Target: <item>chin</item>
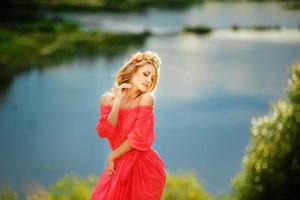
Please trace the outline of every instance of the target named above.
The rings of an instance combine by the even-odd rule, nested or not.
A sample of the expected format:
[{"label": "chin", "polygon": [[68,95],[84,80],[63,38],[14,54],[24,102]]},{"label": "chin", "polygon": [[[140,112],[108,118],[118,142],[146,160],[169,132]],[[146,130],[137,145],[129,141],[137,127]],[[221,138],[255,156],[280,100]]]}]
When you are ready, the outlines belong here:
[{"label": "chin", "polygon": [[139,86],[139,90],[143,92],[145,92],[149,89],[147,88],[146,88],[143,84],[140,88]]},{"label": "chin", "polygon": [[147,92],[147,89],[143,88],[141,89],[140,90],[140,91],[145,92]]}]

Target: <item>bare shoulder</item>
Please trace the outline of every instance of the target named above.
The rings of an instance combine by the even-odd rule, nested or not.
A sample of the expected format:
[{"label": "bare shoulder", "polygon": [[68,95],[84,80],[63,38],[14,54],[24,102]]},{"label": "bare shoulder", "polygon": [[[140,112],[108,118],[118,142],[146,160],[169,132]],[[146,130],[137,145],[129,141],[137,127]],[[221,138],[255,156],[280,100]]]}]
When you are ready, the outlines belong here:
[{"label": "bare shoulder", "polygon": [[143,105],[148,105],[153,106],[154,104],[154,97],[153,93],[149,92],[145,93],[141,95],[140,103],[138,104]]},{"label": "bare shoulder", "polygon": [[114,97],[111,95],[107,94],[103,94],[100,98],[100,104],[103,105],[112,105],[113,103]]}]

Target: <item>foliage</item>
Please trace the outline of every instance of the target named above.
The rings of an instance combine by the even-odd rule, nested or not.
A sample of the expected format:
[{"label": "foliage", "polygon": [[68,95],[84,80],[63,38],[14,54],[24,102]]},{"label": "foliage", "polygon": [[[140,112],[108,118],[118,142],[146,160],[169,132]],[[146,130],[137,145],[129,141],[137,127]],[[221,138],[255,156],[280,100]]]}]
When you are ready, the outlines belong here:
[{"label": "foliage", "polygon": [[300,64],[295,64],[292,68],[292,77],[289,81],[288,94],[289,99],[279,101],[272,105],[272,110],[268,115],[252,120],[251,137],[251,143],[243,160],[244,163],[242,172],[233,179],[233,195],[236,199],[251,200],[263,200],[300,199],[300,193],[299,189],[300,183]]},{"label": "foliage", "polygon": [[10,185],[6,184],[3,188],[0,194],[0,200],[19,200],[19,197],[17,193],[13,191],[13,190]]},{"label": "foliage", "polygon": [[34,10],[57,11],[69,11],[73,12],[88,11],[100,11],[104,10],[106,11],[129,12],[136,11],[141,12],[146,10],[147,8],[152,7],[162,8],[169,9],[183,9],[187,8],[193,4],[201,2],[201,0],[188,0],[190,1],[182,0],[171,0],[173,1],[165,0],[87,0],[28,0],[11,0],[11,2],[6,2],[9,6],[5,7],[11,7],[13,11],[13,9],[18,9],[22,8],[22,12],[24,9],[27,16],[30,13],[27,11],[34,9]]},{"label": "foliage", "polygon": [[244,26],[240,26],[236,24],[235,24],[231,26],[231,29],[234,31],[239,31],[241,29],[250,30],[261,31],[279,30],[278,31],[282,28],[278,25],[258,25]]},{"label": "foliage", "polygon": [[162,200],[213,200],[213,197],[209,194],[203,189],[203,184],[197,179],[195,174],[190,172],[180,172],[182,173],[174,174],[169,174],[167,177],[167,182],[163,196]]},{"label": "foliage", "polygon": [[79,29],[79,25],[74,22],[54,20],[46,20],[37,22],[25,23],[16,30],[15,29],[0,27],[0,64],[1,68],[0,79],[0,89],[11,82],[13,76],[19,72],[33,68],[41,68],[59,63],[68,61],[76,56],[77,57],[83,56],[91,58],[96,57],[100,55],[110,57],[116,56],[125,52],[133,46],[137,46],[142,45],[149,34],[145,32],[137,34],[131,33],[109,33],[100,31],[83,31]]},{"label": "foliage", "polygon": [[73,21],[69,21],[57,19],[49,20],[51,19],[46,19],[42,21],[31,22],[27,22],[21,26],[20,27],[22,32],[37,32],[48,33],[61,32],[65,31],[65,32],[78,30],[80,26],[79,25],[79,24]]},{"label": "foliage", "polygon": [[26,196],[26,200],[49,200],[49,192],[48,192],[44,189],[37,189],[37,191],[36,191],[32,194],[30,194]]},{"label": "foliage", "polygon": [[190,32],[198,34],[207,34],[212,32],[214,30],[210,27],[206,26],[202,25],[203,26],[186,26],[184,29],[185,32]]},{"label": "foliage", "polygon": [[78,176],[74,174],[69,174],[59,180],[50,188],[48,200],[78,200],[89,199],[93,188],[96,182],[96,177],[94,176],[88,176],[87,178],[83,179],[82,179]]},{"label": "foliage", "polygon": [[[96,175],[91,175],[85,178],[81,178],[74,173],[70,174],[66,175],[60,179],[47,189],[41,189],[31,194],[26,196],[26,200],[78,200],[89,199],[93,189],[96,185],[98,179]],[[182,172],[175,174],[167,174],[167,181],[162,200],[213,200],[213,197],[204,190],[202,183],[198,181],[195,174],[190,172]],[[9,188],[5,188],[0,195],[0,200],[18,200],[18,195]]]}]

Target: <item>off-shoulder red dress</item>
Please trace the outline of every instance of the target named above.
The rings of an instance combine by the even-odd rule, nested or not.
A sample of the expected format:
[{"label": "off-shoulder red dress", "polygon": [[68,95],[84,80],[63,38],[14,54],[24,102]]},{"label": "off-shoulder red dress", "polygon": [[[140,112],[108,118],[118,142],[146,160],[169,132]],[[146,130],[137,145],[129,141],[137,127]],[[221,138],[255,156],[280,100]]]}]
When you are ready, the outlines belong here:
[{"label": "off-shoulder red dress", "polygon": [[152,146],[155,138],[153,106],[147,105],[139,105],[132,108],[123,108],[119,109],[118,124],[116,125],[111,124],[107,119],[112,107],[111,105],[100,105],[100,117],[96,127],[97,132],[101,138],[107,138],[110,146],[113,151],[127,139],[133,148],[122,156],[114,160],[114,165],[115,173],[111,176],[107,175],[105,169],[92,193],[90,200],[160,200],[166,183],[166,170],[165,165],[157,151]]}]

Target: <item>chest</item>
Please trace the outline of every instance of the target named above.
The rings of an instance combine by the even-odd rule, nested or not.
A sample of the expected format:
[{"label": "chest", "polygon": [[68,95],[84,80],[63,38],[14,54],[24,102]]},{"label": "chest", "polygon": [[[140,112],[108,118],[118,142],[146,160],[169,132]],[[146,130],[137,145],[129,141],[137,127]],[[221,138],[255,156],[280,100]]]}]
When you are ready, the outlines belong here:
[{"label": "chest", "polygon": [[135,109],[122,109],[119,113],[119,117],[118,122],[119,128],[125,131],[131,131],[134,127],[135,123],[137,119],[137,112],[139,112]]},{"label": "chest", "polygon": [[138,97],[130,101],[127,101],[126,98],[122,99],[120,103],[120,109],[128,109],[133,108],[138,105],[139,105],[140,100],[141,96]]}]

